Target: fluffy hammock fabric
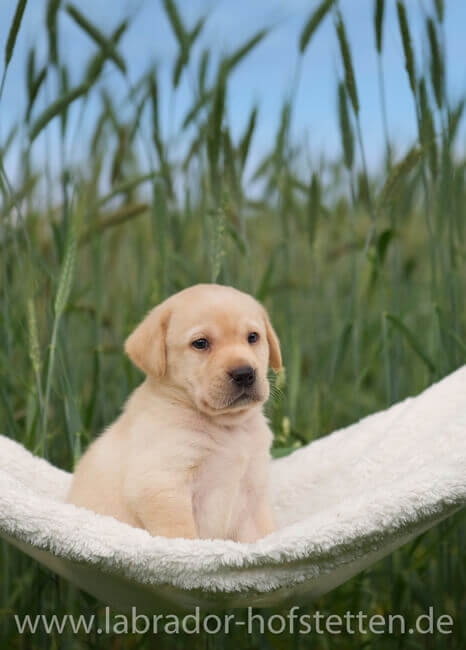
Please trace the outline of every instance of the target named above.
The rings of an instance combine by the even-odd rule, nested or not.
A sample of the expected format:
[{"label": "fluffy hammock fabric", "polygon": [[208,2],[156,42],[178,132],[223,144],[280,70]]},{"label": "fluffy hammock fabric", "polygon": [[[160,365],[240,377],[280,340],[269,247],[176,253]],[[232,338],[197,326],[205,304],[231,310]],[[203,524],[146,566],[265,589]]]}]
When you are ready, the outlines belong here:
[{"label": "fluffy hammock fabric", "polygon": [[277,606],[311,600],[335,587],[463,507],[466,502],[466,365],[418,395],[318,440],[284,458],[272,461],[271,477],[274,507],[279,530],[254,544],[244,544],[223,540],[191,540],[162,538],[64,502],[71,476],[34,456],[13,440],[0,436],[0,535],[41,563],[107,603],[123,610],[132,607],[153,612],[178,608],[205,607]]}]

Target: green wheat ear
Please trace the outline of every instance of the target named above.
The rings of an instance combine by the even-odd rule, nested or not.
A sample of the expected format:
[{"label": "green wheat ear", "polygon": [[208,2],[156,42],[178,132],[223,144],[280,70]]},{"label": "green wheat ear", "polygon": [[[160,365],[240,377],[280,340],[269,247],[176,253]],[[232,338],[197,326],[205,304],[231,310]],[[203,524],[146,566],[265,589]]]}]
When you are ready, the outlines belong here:
[{"label": "green wheat ear", "polygon": [[443,22],[444,18],[444,12],[445,14],[444,7],[444,0],[434,0],[434,2],[438,19],[441,23]]},{"label": "green wheat ear", "polygon": [[359,111],[359,101],[351,54],[351,51],[344,24],[341,14],[338,15],[338,16],[336,29],[345,73],[345,81],[347,89],[355,114],[358,115]]},{"label": "green wheat ear", "polygon": [[402,160],[392,168],[390,173],[380,193],[377,206],[378,212],[382,212],[386,208],[396,199],[398,191],[402,182],[406,179],[407,175],[411,172],[422,158],[424,154],[424,149],[417,147],[412,147]]},{"label": "green wheat ear", "polygon": [[225,213],[222,207],[219,207],[212,216],[212,220],[214,221],[212,232],[211,251],[212,256],[211,271],[211,282],[216,282],[218,279],[222,268],[223,260],[225,253]]},{"label": "green wheat ear", "polygon": [[44,405],[42,411],[42,424],[41,447],[42,456],[47,454],[46,444],[48,421],[48,415],[52,383],[54,371],[58,332],[61,318],[66,308],[71,290],[73,281],[76,259],[81,217],[81,206],[79,203],[73,213],[73,217],[68,234],[68,238],[64,260],[62,264],[56,296],[54,304],[54,313],[55,313],[49,350],[46,384],[45,388]]},{"label": "green wheat ear", "polygon": [[66,249],[65,256],[60,274],[59,282],[54,307],[56,318],[59,318],[65,310],[67,305],[72,286],[76,260],[79,221],[76,215],[72,222],[69,233],[69,237]]},{"label": "green wheat ear", "polygon": [[404,3],[399,0],[397,2],[397,8],[399,28],[401,36],[405,59],[405,65],[411,89],[414,95],[416,95],[416,85],[415,62],[414,53],[412,47],[412,41],[405,7]]},{"label": "green wheat ear", "polygon": [[340,82],[338,86],[338,112],[340,131],[345,165],[349,171],[353,168],[354,155],[354,136],[348,109],[347,94],[346,88],[343,82]]},{"label": "green wheat ear", "polygon": [[317,172],[313,172],[309,188],[307,205],[308,227],[308,233],[310,245],[312,246],[315,240],[321,204],[321,188]]},{"label": "green wheat ear", "polygon": [[382,51],[383,33],[383,29],[384,13],[385,5],[384,0],[376,0],[374,15],[374,26],[376,38],[376,48],[379,55],[380,55]]},{"label": "green wheat ear", "polygon": [[27,301],[28,330],[29,355],[35,375],[38,376],[41,368],[41,360],[39,340],[36,314],[34,301],[31,297]]},{"label": "green wheat ear", "polygon": [[429,102],[425,79],[421,78],[419,82],[419,101],[420,123],[420,139],[427,152],[429,165],[432,177],[435,181],[438,172],[437,157],[437,148],[434,117]]},{"label": "green wheat ear", "polygon": [[427,30],[430,49],[430,54],[431,58],[430,63],[431,80],[437,105],[439,109],[442,107],[444,90],[444,72],[442,56],[438,40],[436,28],[433,20],[429,17],[427,20]]}]

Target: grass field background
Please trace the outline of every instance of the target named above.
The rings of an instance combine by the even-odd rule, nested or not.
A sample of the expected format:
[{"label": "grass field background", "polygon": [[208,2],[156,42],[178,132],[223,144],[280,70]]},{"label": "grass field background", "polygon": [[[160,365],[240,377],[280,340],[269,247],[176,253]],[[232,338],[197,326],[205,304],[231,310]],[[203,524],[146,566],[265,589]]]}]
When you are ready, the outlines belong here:
[{"label": "grass field background", "polygon": [[[130,16],[111,34],[101,32],[78,6],[49,0],[43,29],[48,31],[48,57],[44,67],[38,65],[32,48],[25,72],[28,108],[0,143],[1,220],[0,225],[0,431],[69,471],[85,447],[118,413],[126,397],[142,378],[122,354],[122,341],[149,308],[173,292],[197,282],[218,281],[248,291],[265,303],[281,339],[285,369],[277,378],[268,410],[275,436],[275,454],[301,445],[423,389],[466,362],[466,217],[465,150],[460,129],[465,101],[449,98],[442,23],[449,3],[425,3],[425,60],[416,60],[405,3],[396,2],[402,48],[399,59],[405,67],[418,125],[418,139],[399,152],[387,136],[377,170],[365,164],[365,134],[351,43],[337,2],[313,3],[298,42],[288,45],[301,52],[290,93],[284,99],[279,127],[263,159],[245,174],[260,114],[253,108],[240,138],[231,135],[227,110],[229,79],[267,35],[263,30],[219,61],[207,50],[194,60],[190,52],[203,27],[203,17],[189,30],[183,20],[183,4],[163,3],[180,49],[173,63],[173,97],[188,81],[193,102],[175,143],[165,134],[159,117],[160,91],[156,67],[131,80],[117,45],[130,24]],[[3,543],[0,564],[2,648],[147,648],[151,647],[274,648],[466,648],[466,529],[464,515],[459,514],[315,603],[322,612],[403,613],[410,621],[433,605],[437,613],[450,613],[457,622],[453,636],[346,636],[302,638],[290,635],[256,637],[175,638],[56,636],[17,636],[11,613],[95,613],[103,606]],[[341,134],[340,159],[310,158],[307,145],[290,137],[294,99],[303,56],[323,21],[333,21],[340,74],[335,73],[335,127]],[[73,86],[57,33],[57,12],[65,12],[95,43],[95,52],[78,83]],[[52,128],[63,146],[55,164],[36,165],[32,153],[34,142],[46,142]],[[4,55],[4,80],[28,2],[18,1],[13,24],[0,26],[8,33]],[[128,85],[124,111],[112,101],[104,73],[113,65]],[[384,2],[376,1],[373,26],[374,58],[383,52]],[[81,145],[88,154],[78,164],[70,155],[69,141],[81,131],[92,135]],[[11,150],[21,157],[21,178],[11,178],[3,165]],[[380,84],[383,122],[389,114],[382,64],[374,84]],[[96,93],[101,97],[102,112],[91,122],[85,106]],[[69,111],[79,106],[79,129],[70,134]],[[48,105],[36,104],[46,86]]]}]

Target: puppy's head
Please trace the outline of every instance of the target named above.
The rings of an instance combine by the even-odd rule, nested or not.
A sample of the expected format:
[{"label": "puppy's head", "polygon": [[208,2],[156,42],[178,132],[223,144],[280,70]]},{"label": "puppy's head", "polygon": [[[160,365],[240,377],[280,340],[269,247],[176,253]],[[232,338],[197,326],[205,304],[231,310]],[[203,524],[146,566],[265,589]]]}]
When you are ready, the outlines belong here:
[{"label": "puppy's head", "polygon": [[151,311],[126,341],[124,349],[133,362],[148,375],[177,388],[201,411],[212,416],[244,412],[265,402],[269,395],[267,371],[269,365],[277,372],[281,366],[281,356],[279,342],[264,308],[250,296],[230,287],[207,285],[195,285],[171,297]]}]

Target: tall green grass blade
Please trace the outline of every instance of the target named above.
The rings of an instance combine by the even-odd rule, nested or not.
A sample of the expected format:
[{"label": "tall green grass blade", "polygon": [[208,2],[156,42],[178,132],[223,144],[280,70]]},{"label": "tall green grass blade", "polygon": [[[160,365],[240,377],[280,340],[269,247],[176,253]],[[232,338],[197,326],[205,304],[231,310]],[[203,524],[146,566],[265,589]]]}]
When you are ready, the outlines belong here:
[{"label": "tall green grass blade", "polygon": [[4,58],[5,73],[8,66],[11,60],[24,13],[25,7],[26,9],[27,0],[18,0],[12,23],[10,27],[5,49]]},{"label": "tall green grass blade", "polygon": [[171,166],[167,157],[166,148],[159,131],[153,130],[153,139],[159,160],[160,166],[160,172],[165,182],[165,187],[171,199],[174,195],[172,172]]},{"label": "tall green grass blade", "polygon": [[299,49],[301,53],[304,53],[312,37],[334,4],[334,0],[323,0],[312,13],[302,29],[299,41]]},{"label": "tall green grass blade", "polygon": [[447,328],[446,333],[458,347],[461,353],[462,361],[464,363],[466,363],[466,341],[463,341],[457,333],[451,329]]},{"label": "tall green grass blade", "polygon": [[289,100],[286,100],[283,105],[281,112],[279,125],[275,143],[274,155],[275,163],[281,166],[284,161],[286,145],[291,121],[291,104]]},{"label": "tall green grass blade", "polygon": [[343,327],[339,337],[335,351],[332,367],[330,381],[332,384],[337,376],[337,374],[341,368],[345,358],[347,351],[350,346],[351,336],[353,329],[353,322],[347,322]]},{"label": "tall green grass blade", "polygon": [[422,348],[417,338],[398,317],[388,313],[385,313],[385,318],[402,333],[405,339],[412,349],[428,368],[431,373],[435,373],[437,369],[436,365],[430,357],[425,352]]},{"label": "tall green grass blade", "polygon": [[382,321],[382,335],[383,353],[384,365],[385,385],[386,401],[387,405],[391,405],[393,401],[392,388],[392,357],[390,347],[390,342],[386,315],[384,312],[381,319]]},{"label": "tall green grass blade", "polygon": [[251,112],[245,131],[240,141],[239,146],[239,153],[241,168],[244,168],[247,160],[253,135],[255,130],[257,121],[258,111],[257,107],[254,107]]},{"label": "tall green grass blade", "polygon": [[90,88],[90,84],[87,82],[79,85],[72,89],[67,93],[63,95],[42,112],[33,124],[30,130],[29,135],[31,142],[35,140],[36,138],[52,119],[67,109],[69,105],[87,93]]},{"label": "tall green grass blade", "polygon": [[29,89],[29,93],[28,102],[25,119],[26,119],[26,123],[30,121],[31,113],[40,90],[46,78],[47,74],[47,68],[45,65],[34,79]]},{"label": "tall green grass blade", "polygon": [[192,46],[200,34],[205,24],[205,18],[201,17],[197,22],[193,29],[187,36],[187,44],[186,48],[181,48],[175,63],[173,71],[173,77],[172,79],[174,88],[178,87],[182,72],[189,62],[190,52]]},{"label": "tall green grass blade", "polygon": [[194,27],[189,33],[189,41],[191,47],[195,42],[201,33],[204,27],[206,21],[206,17],[203,17],[199,18]]},{"label": "tall green grass blade", "polygon": [[401,184],[405,182],[407,177],[423,157],[423,152],[422,148],[412,147],[402,160],[392,168],[379,195],[377,207],[380,212],[389,207],[399,195],[399,191]]},{"label": "tall green grass blade", "polygon": [[13,124],[9,131],[7,136],[3,145],[0,149],[0,159],[5,158],[15,138],[18,133],[18,124]]},{"label": "tall green grass blade", "polygon": [[265,176],[271,168],[274,161],[274,154],[266,154],[263,158],[259,164],[258,164],[256,169],[252,177],[252,181],[257,181]]},{"label": "tall green grass blade", "polygon": [[105,57],[111,59],[124,75],[126,73],[126,65],[124,60],[117,50],[113,42],[109,39],[96,27],[72,4],[68,4],[66,7],[66,11],[81,29],[86,32],[91,39],[101,48]]},{"label": "tall green grass blade", "polygon": [[156,179],[153,184],[152,228],[152,236],[158,252],[158,262],[157,266],[159,289],[161,298],[166,298],[169,292],[168,285],[169,281],[168,276],[168,257],[167,242],[168,238],[167,227],[167,219],[168,221],[166,194],[163,184]]},{"label": "tall green grass blade", "polygon": [[148,77],[148,89],[150,100],[151,106],[152,126],[153,132],[160,132],[159,117],[159,96],[157,76],[156,71],[152,70]]},{"label": "tall green grass blade", "polygon": [[384,262],[389,248],[390,243],[392,242],[396,234],[392,228],[386,228],[378,235],[376,245],[377,256],[381,264]]},{"label": "tall green grass blade", "polygon": [[108,120],[112,127],[115,134],[118,134],[120,127],[120,123],[111,97],[109,92],[105,88],[102,92],[102,100],[104,107],[105,112],[107,116]]},{"label": "tall green grass blade", "polygon": [[419,82],[419,102],[420,124],[419,132],[421,143],[427,154],[431,174],[434,181],[437,177],[438,169],[437,156],[438,158],[434,118],[429,102],[428,94],[424,78],[421,78]]},{"label": "tall green grass blade", "polygon": [[46,23],[48,39],[49,53],[49,59],[54,65],[58,65],[58,46],[57,23],[57,14],[62,0],[48,0],[46,15]]},{"label": "tall green grass blade", "polygon": [[192,106],[187,112],[183,120],[182,124],[182,128],[185,129],[196,119],[200,112],[211,100],[214,96],[214,92],[210,91],[206,91],[205,93],[200,95],[198,99],[196,100]]},{"label": "tall green grass blade", "polygon": [[434,0],[434,3],[438,19],[441,23],[442,23],[444,19],[445,9],[444,0]]},{"label": "tall green grass blade", "polygon": [[465,104],[465,100],[461,98],[455,106],[448,109],[448,140],[450,144],[453,142],[458,132],[458,128],[463,116],[464,112]]},{"label": "tall green grass blade", "polygon": [[313,246],[316,236],[318,220],[319,220],[321,200],[321,189],[319,179],[317,174],[315,171],[312,175],[309,190],[307,205],[308,233],[309,240],[311,247]]},{"label": "tall green grass blade", "polygon": [[[105,64],[109,59],[107,52],[103,50],[99,50],[98,53],[93,56],[89,62],[86,69],[85,80],[93,85],[100,75]],[[112,45],[115,49],[122,37],[129,27],[129,21],[124,19],[117,27],[111,35],[108,40]]]},{"label": "tall green grass blade", "polygon": [[173,75],[172,79],[173,87],[176,88],[178,87],[182,72],[185,64],[184,61],[182,54],[180,53],[175,63],[175,65],[173,71]]},{"label": "tall green grass blade", "polygon": [[189,45],[189,36],[187,31],[183,24],[181,17],[174,0],[163,0],[163,5],[169,21],[179,45],[182,59],[185,63],[188,59]]},{"label": "tall green grass blade", "polygon": [[115,151],[111,168],[111,182],[113,186],[116,183],[122,182],[123,175],[122,170],[122,166],[128,151],[128,141],[129,139],[127,125],[121,125],[117,132],[118,145]]},{"label": "tall green grass blade", "polygon": [[183,162],[183,170],[187,170],[192,160],[193,160],[198,156],[200,151],[203,144],[206,140],[206,134],[207,130],[204,124],[199,130],[198,134],[192,141],[187,154]]},{"label": "tall green grass blade", "polygon": [[299,397],[302,385],[301,378],[302,372],[303,358],[302,351],[298,337],[292,336],[290,343],[291,347],[290,352],[290,362],[287,367],[287,387],[289,414],[290,421],[294,424],[296,420],[296,414]]},{"label": "tall green grass blade", "polygon": [[134,204],[126,205],[106,215],[100,219],[86,230],[82,234],[79,239],[79,246],[82,246],[88,243],[94,238],[100,236],[106,231],[121,225],[134,218],[146,213],[148,209],[148,205],[145,203],[136,203]]},{"label": "tall green grass blade", "polygon": [[210,52],[208,49],[204,49],[201,56],[199,64],[198,77],[199,88],[201,96],[205,96],[205,91],[207,74],[210,57]]},{"label": "tall green grass blade", "polygon": [[154,180],[155,172],[150,172],[150,173],[137,176],[133,178],[127,180],[114,187],[111,192],[108,193],[99,199],[98,205],[102,206],[116,196],[120,194],[124,194],[130,192],[142,184],[150,180]]},{"label": "tall green grass blade", "polygon": [[36,74],[35,55],[35,48],[31,47],[28,53],[26,67],[26,89],[29,96],[35,79]]},{"label": "tall green grass blade", "polygon": [[0,89],[0,96],[1,98],[6,77],[7,70],[12,57],[22,20],[25,9],[26,8],[27,0],[18,0],[12,23],[10,27],[4,53],[4,69]]},{"label": "tall green grass blade", "polygon": [[256,292],[256,299],[263,303],[270,295],[272,287],[272,282],[276,269],[279,257],[283,251],[283,244],[278,244],[272,251]]},{"label": "tall green grass blade", "polygon": [[[64,65],[59,66],[59,72],[60,90],[62,97],[68,94],[70,89],[69,82],[68,68]],[[64,108],[64,110],[60,113],[61,127],[61,133],[62,141],[66,140],[65,139],[66,131],[67,127],[69,110],[69,105]]]},{"label": "tall green grass blade", "polygon": [[228,72],[232,71],[265,37],[269,33],[269,29],[261,29],[252,37],[247,41],[231,55],[226,58],[224,64],[227,71]]},{"label": "tall green grass blade", "polygon": [[28,177],[24,180],[23,184],[18,191],[12,193],[8,192],[7,197],[2,207],[1,212],[6,215],[14,208],[18,209],[22,202],[30,196],[38,183],[40,178],[39,174],[34,174],[30,173]]}]

